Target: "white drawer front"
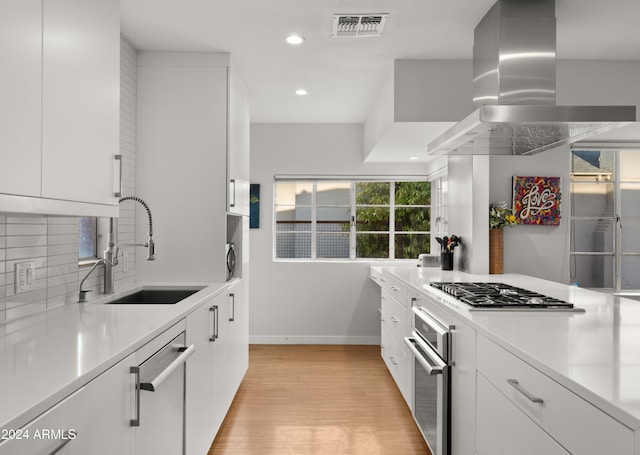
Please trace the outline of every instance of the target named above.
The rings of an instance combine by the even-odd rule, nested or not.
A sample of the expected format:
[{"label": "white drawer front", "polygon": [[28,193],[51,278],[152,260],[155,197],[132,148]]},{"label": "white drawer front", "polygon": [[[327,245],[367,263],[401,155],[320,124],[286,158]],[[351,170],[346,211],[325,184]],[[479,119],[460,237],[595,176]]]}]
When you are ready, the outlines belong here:
[{"label": "white drawer front", "polygon": [[382,317],[384,326],[387,327],[391,335],[396,339],[398,343],[402,343],[405,336],[408,336],[410,329],[409,311],[387,292],[383,290],[382,295]]},{"label": "white drawer front", "polygon": [[634,439],[633,431],[520,359],[486,338],[479,335],[477,349],[477,369],[488,379],[508,398],[528,416],[539,425],[571,453],[575,455],[607,453],[621,455],[633,453]]},{"label": "white drawer front", "polygon": [[383,290],[398,300],[400,304],[406,307],[407,305],[407,300],[408,290],[406,285],[402,284],[399,280],[392,276],[387,273],[383,273],[379,280]]}]

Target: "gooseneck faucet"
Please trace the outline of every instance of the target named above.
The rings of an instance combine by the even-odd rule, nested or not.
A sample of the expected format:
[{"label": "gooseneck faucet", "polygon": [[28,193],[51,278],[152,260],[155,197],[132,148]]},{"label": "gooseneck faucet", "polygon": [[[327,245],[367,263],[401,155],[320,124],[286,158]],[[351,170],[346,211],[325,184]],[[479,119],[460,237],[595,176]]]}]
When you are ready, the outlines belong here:
[{"label": "gooseneck faucet", "polygon": [[147,203],[139,197],[131,195],[124,195],[119,198],[119,203],[130,200],[140,203],[146,210],[148,217],[148,237],[147,242],[130,244],[118,244],[116,239],[117,227],[113,226],[117,223],[113,218],[109,218],[109,229],[107,241],[107,248],[103,253],[103,258],[96,261],[91,268],[80,282],[78,303],[87,303],[86,294],[92,290],[83,290],[83,284],[93,271],[100,265],[104,265],[103,280],[103,294],[112,294],[114,291],[114,281],[113,268],[119,263],[118,258],[119,246],[141,246],[148,249],[147,257],[146,259],[150,261],[155,260],[155,243],[153,239],[153,224],[151,211]]}]

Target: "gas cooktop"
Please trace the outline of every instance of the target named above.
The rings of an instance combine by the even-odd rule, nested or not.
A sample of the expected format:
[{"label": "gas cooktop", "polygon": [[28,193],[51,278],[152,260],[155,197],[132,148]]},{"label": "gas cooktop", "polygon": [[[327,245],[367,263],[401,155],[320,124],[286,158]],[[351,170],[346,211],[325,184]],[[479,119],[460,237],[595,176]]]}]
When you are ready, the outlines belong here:
[{"label": "gas cooktop", "polygon": [[525,310],[550,310],[583,311],[575,308],[573,304],[532,291],[502,283],[492,282],[430,282],[431,286],[453,296],[458,300],[476,309]]}]

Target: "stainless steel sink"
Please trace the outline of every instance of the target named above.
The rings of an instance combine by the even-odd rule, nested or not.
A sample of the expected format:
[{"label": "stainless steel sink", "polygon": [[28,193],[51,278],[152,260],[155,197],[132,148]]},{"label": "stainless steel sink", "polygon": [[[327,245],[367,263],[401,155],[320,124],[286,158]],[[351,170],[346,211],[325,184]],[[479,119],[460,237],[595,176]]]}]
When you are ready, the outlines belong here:
[{"label": "stainless steel sink", "polygon": [[175,304],[185,299],[201,289],[144,289],[105,303],[110,304]]}]

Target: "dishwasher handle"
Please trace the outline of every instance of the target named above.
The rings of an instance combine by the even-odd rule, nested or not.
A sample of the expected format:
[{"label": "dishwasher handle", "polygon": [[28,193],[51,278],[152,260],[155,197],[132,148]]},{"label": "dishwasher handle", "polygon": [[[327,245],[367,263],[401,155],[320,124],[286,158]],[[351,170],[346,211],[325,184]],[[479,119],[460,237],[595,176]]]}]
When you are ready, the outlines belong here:
[{"label": "dishwasher handle", "polygon": [[187,347],[181,347],[177,349],[182,353],[178,356],[163,370],[153,379],[147,382],[140,382],[139,389],[153,392],[157,390],[160,385],[195,352],[196,346],[193,344]]}]

